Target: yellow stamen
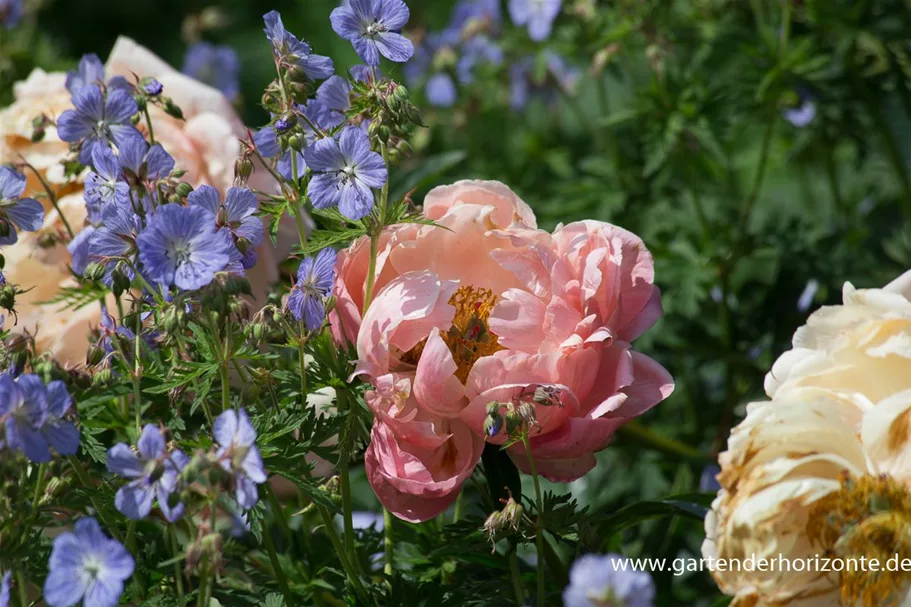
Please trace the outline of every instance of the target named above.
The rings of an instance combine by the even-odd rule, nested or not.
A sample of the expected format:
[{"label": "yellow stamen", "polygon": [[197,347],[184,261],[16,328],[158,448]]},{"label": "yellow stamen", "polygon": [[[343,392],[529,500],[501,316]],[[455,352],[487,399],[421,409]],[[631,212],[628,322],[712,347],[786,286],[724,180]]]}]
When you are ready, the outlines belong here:
[{"label": "yellow stamen", "polygon": [[[497,301],[497,296],[490,290],[466,285],[461,287],[453,294],[448,303],[456,308],[452,326],[441,336],[449,349],[457,366],[456,377],[464,384],[473,365],[481,357],[488,356],[504,348],[499,345],[497,338],[490,330],[488,319]],[[416,365],[427,340],[423,340],[402,356],[401,361]]]},{"label": "yellow stamen", "polygon": [[829,556],[859,561],[860,557],[878,560],[880,571],[873,571],[868,567],[846,567],[841,574],[841,591],[843,604],[867,607],[887,607],[898,604],[899,598],[911,582],[911,572],[886,571],[886,563],[897,553],[902,556],[911,554],[911,492],[900,482],[889,475],[852,477],[846,474],[843,478],[841,488],[818,501],[810,511],[807,528],[809,538],[814,544],[821,545]]}]

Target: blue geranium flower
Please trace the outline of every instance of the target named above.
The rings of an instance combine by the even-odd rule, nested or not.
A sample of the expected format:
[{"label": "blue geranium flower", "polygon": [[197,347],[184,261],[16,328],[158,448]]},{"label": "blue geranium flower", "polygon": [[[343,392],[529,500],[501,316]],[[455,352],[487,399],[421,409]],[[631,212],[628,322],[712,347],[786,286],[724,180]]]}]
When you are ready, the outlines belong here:
[{"label": "blue geranium flower", "polygon": [[[103,281],[110,286],[113,280],[113,272],[116,267],[131,280],[135,276],[131,266],[135,266],[137,250],[137,239],[142,227],[140,218],[133,211],[129,205],[112,204],[105,207],[102,214],[103,226],[95,230],[89,238],[88,251],[88,260],[106,265],[106,270]],[[128,260],[129,264],[119,263]]]},{"label": "blue geranium flower", "polygon": [[[18,24],[21,20],[23,11],[22,0],[0,0],[0,26],[8,30],[10,30]],[[0,606],[4,605],[0,602]]]},{"label": "blue geranium flower", "polygon": [[321,327],[325,318],[325,301],[331,293],[334,283],[337,254],[334,249],[328,247],[323,249],[314,257],[307,257],[302,260],[297,273],[297,281],[291,291],[287,304],[288,308],[296,320],[303,320],[308,330],[315,331]]},{"label": "blue geranium flower", "polygon": [[74,109],[64,111],[57,120],[57,132],[61,140],[80,145],[79,162],[87,165],[92,162],[94,150],[98,147],[108,147],[113,143],[121,149],[131,141],[143,140],[143,136],[129,120],[139,109],[132,96],[125,90],[109,90],[106,97],[99,86],[87,85],[76,89],[73,94]]},{"label": "blue geranium flower", "polygon": [[509,0],[508,9],[514,24],[527,27],[530,38],[535,41],[542,41],[550,36],[553,22],[559,13],[562,5],[562,0]]},{"label": "blue geranium flower", "polygon": [[129,186],[124,179],[119,161],[110,148],[103,146],[99,146],[94,149],[92,156],[92,165],[94,170],[88,173],[85,179],[85,190],[84,197],[87,204],[88,218],[91,223],[96,224],[102,220],[103,211],[105,207],[111,204],[119,204],[126,205],[129,201]]},{"label": "blue geranium flower", "polygon": [[248,189],[233,187],[229,189],[223,202],[217,188],[204,185],[191,192],[187,198],[188,204],[203,208],[211,214],[216,230],[229,234],[242,255],[241,265],[246,269],[252,268],[256,260],[255,249],[264,239],[264,227],[261,219],[255,215],[258,205],[256,195]]},{"label": "blue geranium flower", "polygon": [[408,21],[411,12],[402,0],[351,0],[348,6],[341,6],[333,10],[330,16],[333,29],[342,38],[351,41],[357,53],[368,66],[378,66],[380,54],[393,62],[406,63],[414,53],[413,43],[399,33]]},{"label": "blue geranium flower", "polygon": [[44,209],[40,202],[31,198],[20,198],[26,187],[26,177],[21,173],[7,166],[0,166],[0,245],[14,244],[18,239],[16,228],[26,231],[36,231],[41,228],[44,217]]},{"label": "blue geranium flower", "polygon": [[2,577],[0,581],[0,607],[9,607],[10,601],[11,571],[7,571]]},{"label": "blue geranium flower", "polygon": [[629,560],[617,554],[597,555],[589,554],[581,557],[573,563],[570,573],[570,583],[563,592],[564,607],[593,607],[617,604],[627,607],[652,607],[655,593],[654,581],[647,572],[635,570]]},{"label": "blue geranium flower", "polygon": [[255,443],[257,435],[244,409],[235,410],[229,409],[216,418],[213,430],[219,448],[216,454],[223,468],[234,475],[237,503],[244,509],[252,508],[258,500],[258,491],[256,485],[264,483],[267,479],[261,456]]},{"label": "blue geranium flower", "polygon": [[5,419],[6,445],[23,452],[30,461],[38,463],[51,461],[51,446],[61,455],[73,455],[78,450],[79,432],[73,424],[63,419],[72,403],[64,384],[58,380],[46,386],[37,375],[25,374],[15,379],[9,374],[1,374],[0,379],[0,419]]},{"label": "blue geranium flower", "polygon": [[[66,88],[71,94],[75,94],[77,90],[88,85],[105,86],[105,68],[97,55],[93,53],[84,55],[79,62],[77,70],[68,72],[66,78]],[[132,88],[126,79],[121,76],[114,76],[107,82],[107,88],[114,90],[123,90],[130,94]]]},{"label": "blue geranium flower", "polygon": [[228,99],[235,99],[239,93],[239,85],[240,63],[239,58],[235,50],[229,46],[223,45],[214,45],[207,42],[200,42],[191,46],[185,54],[182,72],[195,79],[214,87],[222,92]]},{"label": "blue geranium flower", "polygon": [[231,260],[233,245],[225,233],[216,231],[209,213],[201,207],[186,207],[170,203],[159,208],[137,239],[140,259],[149,279],[164,286],[174,285],[181,289],[192,290],[202,288],[212,281],[216,273],[224,270]]},{"label": "blue geranium flower", "polygon": [[118,604],[126,580],[133,574],[135,564],[133,558],[121,544],[105,535],[94,518],[82,518],[75,524],[73,532],[64,532],[54,539],[49,565],[49,573],[44,586],[44,598],[50,607],[70,607],[82,601],[86,607],[114,607]]},{"label": "blue geranium flower", "polygon": [[[307,167],[303,153],[288,149],[283,153],[278,138],[278,134],[274,126],[267,126],[254,133],[254,142],[257,148],[264,157],[273,157],[280,156],[277,166],[279,173],[286,179],[291,180],[293,176],[292,153],[296,156],[299,177]],[[324,131],[334,128],[344,121],[344,116],[340,113],[331,109],[324,103],[317,99],[309,101],[306,106],[298,105],[297,109],[312,123]],[[304,121],[302,127],[305,146],[312,145],[320,136]]]},{"label": "blue geranium flower", "polygon": [[320,80],[330,77],[334,72],[334,64],[330,58],[323,56],[312,54],[310,45],[296,37],[285,29],[280,14],[273,10],[263,16],[266,26],[264,31],[272,44],[274,55],[281,60],[294,64],[309,78],[313,80]]},{"label": "blue geranium flower", "polygon": [[154,181],[167,177],[175,167],[175,161],[164,149],[161,145],[157,144],[151,146],[143,139],[134,139],[126,142],[119,150],[119,162],[124,174],[130,182]]},{"label": "blue geranium flower", "polygon": [[115,497],[115,505],[120,512],[132,520],[140,520],[148,515],[156,498],[160,509],[166,520],[173,522],[182,516],[184,508],[183,504],[169,505],[169,498],[177,488],[178,474],[190,459],[178,449],[168,453],[165,441],[160,431],[156,426],[149,424],[144,427],[137,444],[138,456],[124,443],[118,443],[109,450],[107,456],[107,467],[109,472],[133,480],[119,489]]},{"label": "blue geranium flower", "polygon": [[371,150],[368,135],[358,128],[349,126],[344,129],[338,139],[332,138],[320,139],[304,151],[307,165],[314,174],[308,186],[308,194],[314,207],[322,209],[337,206],[342,214],[353,220],[361,219],[370,213],[374,202],[372,188],[381,188],[387,179],[387,169],[381,156]]}]

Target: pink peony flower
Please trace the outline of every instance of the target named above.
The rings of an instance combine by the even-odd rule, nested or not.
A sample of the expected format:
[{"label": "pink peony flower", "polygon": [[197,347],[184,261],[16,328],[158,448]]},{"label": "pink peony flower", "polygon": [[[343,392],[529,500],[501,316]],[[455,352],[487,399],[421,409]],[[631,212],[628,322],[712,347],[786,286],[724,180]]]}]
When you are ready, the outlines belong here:
[{"label": "pink peony flower", "polygon": [[[503,433],[488,437],[484,428],[489,402],[532,404],[535,418],[530,441],[538,472],[553,481],[571,481],[595,467],[594,453],[606,447],[617,428],[670,395],[674,381],[658,363],[632,350],[629,343],[661,317],[660,292],[654,285],[653,260],[639,237],[612,225],[590,220],[560,227],[552,234],[537,229],[533,211],[502,183],[467,181],[433,190],[425,199],[424,214],[445,228],[412,224],[389,229],[380,241],[374,299],[361,318],[370,244],[363,238],[338,258],[337,311],[330,318],[336,339],[354,342],[358,355],[357,371],[375,387],[365,395],[376,419],[366,458],[369,479],[383,505],[402,519],[424,521],[443,511],[453,501],[479,459],[485,440],[500,445],[508,439]],[[508,450],[520,470],[530,471],[522,444]],[[549,398],[532,400],[539,387]]]}]

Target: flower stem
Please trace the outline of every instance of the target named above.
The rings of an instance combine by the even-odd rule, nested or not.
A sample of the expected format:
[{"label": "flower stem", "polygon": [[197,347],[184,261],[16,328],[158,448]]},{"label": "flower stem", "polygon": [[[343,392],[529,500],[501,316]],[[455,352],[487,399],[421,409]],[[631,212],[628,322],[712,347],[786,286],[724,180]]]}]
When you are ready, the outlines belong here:
[{"label": "flower stem", "polygon": [[464,492],[460,491],[456,500],[454,509],[453,518],[453,523],[457,523],[461,518],[463,511],[464,506],[463,501]]},{"label": "flower stem", "polygon": [[150,145],[155,145],[156,141],[154,135],[154,130],[151,117],[147,106],[147,104],[143,111],[148,126],[149,132]]},{"label": "flower stem", "polygon": [[[183,585],[183,578],[179,561],[175,560],[174,565],[173,564],[174,570],[175,584],[178,597],[178,605],[181,607],[186,607],[186,602]],[[177,558],[180,551],[179,548],[176,532],[173,526],[168,526],[168,534],[170,537],[171,548],[175,559]]]},{"label": "flower stem", "polygon": [[[282,594],[288,607],[293,607],[295,604],[294,598],[292,594],[286,577],[281,566],[269,528],[263,530],[262,536],[268,553],[275,577],[276,577]],[[274,514],[278,517],[282,515],[280,510]]]},{"label": "flower stem", "polygon": [[58,200],[56,195],[48,183],[38,170],[24,159],[24,157],[20,156],[25,166],[29,168],[34,173],[41,183],[47,194],[52,204],[57,211],[60,219],[69,235],[70,239],[74,239],[74,232],[66,217],[59,207]]},{"label": "flower stem", "polygon": [[40,498],[44,488],[47,470],[47,463],[43,463],[39,465],[35,490],[32,503],[33,511],[30,526],[35,522],[38,516]]},{"label": "flower stem", "polygon": [[519,568],[518,560],[515,548],[511,548],[508,557],[512,582],[516,598],[517,605],[521,606],[525,605],[526,595]]},{"label": "flower stem", "polygon": [[385,508],[383,509],[384,521],[384,549],[385,559],[384,570],[385,574],[391,576],[394,568],[394,545],[393,526],[394,518],[391,512]]},{"label": "flower stem", "polygon": [[369,595],[356,571],[352,566],[350,562],[335,528],[335,524],[330,514],[324,507],[317,505],[317,509],[321,515],[324,525],[341,563],[356,592],[363,602],[368,602]]},{"label": "flower stem", "polygon": [[761,190],[764,179],[770,148],[771,141],[777,122],[777,116],[769,117],[769,122],[765,132],[761,147],[760,157],[751,191],[745,203],[741,213],[739,232],[741,235],[745,234],[747,229],[752,212]]},{"label": "flower stem", "polygon": [[141,415],[142,411],[141,402],[141,356],[140,345],[142,325],[141,304],[137,303],[136,316],[136,330],[134,338],[134,364],[133,383],[134,399],[135,421],[137,436],[141,433]]},{"label": "flower stem", "polygon": [[[372,300],[372,298],[376,275],[376,261],[378,253],[379,240],[386,222],[387,209],[389,189],[389,182],[388,177],[381,191],[378,219],[371,234],[370,253],[367,281],[362,315],[366,312]],[[389,158],[387,147],[384,144],[380,144],[382,157],[385,164],[388,168]]]},{"label": "flower stem", "polygon": [[537,517],[536,522],[536,538],[535,536],[537,555],[537,601],[538,607],[544,607],[545,603],[545,594],[544,573],[545,553],[543,543],[544,542],[542,518],[543,508],[543,500],[540,487],[540,483],[529,441],[527,431],[523,431],[522,436],[522,442],[524,444],[534,485],[536,500]]},{"label": "flower stem", "polygon": [[306,360],[305,345],[306,341],[304,338],[305,326],[303,321],[299,321],[300,336],[299,339],[298,348],[300,372],[300,381],[301,401],[302,407],[305,411],[307,402],[307,377]]},{"label": "flower stem", "polygon": [[16,572],[16,583],[19,596],[19,600],[21,607],[28,607],[30,605],[27,594],[26,579],[24,570],[18,569]]},{"label": "flower stem", "polygon": [[[340,450],[339,457],[340,486],[343,509],[344,542],[347,553],[353,557],[357,554],[354,541],[354,535],[350,481],[349,467],[350,463],[350,454],[346,448],[344,451]],[[349,409],[347,396],[344,390],[338,390],[337,395],[337,407],[339,412],[348,411],[348,415],[355,415]],[[356,565],[360,562],[355,558]]]},{"label": "flower stem", "polygon": [[633,439],[658,451],[696,461],[707,461],[710,457],[688,445],[659,434],[633,421],[625,424],[619,428],[618,433],[623,436]]}]

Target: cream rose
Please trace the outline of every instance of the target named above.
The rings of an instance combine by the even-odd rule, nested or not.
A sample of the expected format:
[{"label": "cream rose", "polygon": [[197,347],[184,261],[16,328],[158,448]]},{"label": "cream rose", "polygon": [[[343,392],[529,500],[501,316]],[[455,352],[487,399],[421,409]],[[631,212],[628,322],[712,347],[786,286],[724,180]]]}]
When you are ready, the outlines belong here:
[{"label": "cream rose", "polygon": [[[706,520],[706,539],[701,550],[705,559],[726,559],[725,567],[714,567],[712,574],[722,591],[734,597],[736,607],[842,607],[892,605],[911,605],[911,572],[876,572],[858,565],[860,557],[877,558],[882,567],[896,554],[911,556],[911,302],[908,298],[909,273],[883,289],[855,290],[849,283],[844,290],[844,305],[824,308],[814,313],[795,335],[794,348],[777,360],[765,384],[771,400],[748,405],[746,419],[731,432],[727,451],[719,455],[721,489]],[[819,558],[855,559],[853,571],[822,571]],[[743,564],[751,557],[777,563],[776,570],[747,571]],[[782,570],[780,558],[791,565]],[[805,565],[798,572],[795,562]]]},{"label": "cream rose", "polygon": [[[150,105],[155,137],[175,159],[177,167],[189,171],[184,179],[196,185],[210,184],[224,191],[232,185],[234,161],[241,148],[239,138],[246,138],[246,130],[230,103],[219,91],[181,74],[151,52],[128,38],[122,37],[117,40],[106,65],[106,75],[154,77],[164,85],[164,93],[172,98],[184,113],[185,121],[176,120]],[[39,305],[55,296],[62,287],[76,285],[68,268],[70,256],[63,243],[50,248],[39,247],[39,234],[30,234],[3,251],[7,261],[5,272],[7,280],[31,290],[17,298],[18,323],[13,331],[34,334],[39,351],[51,352],[61,364],[77,365],[84,361],[90,330],[99,324],[101,316],[100,306],[93,305],[74,311],[58,305]],[[43,112],[54,118],[71,106],[64,73],[46,73],[37,68],[28,78],[15,86],[15,102],[0,113],[0,164],[21,162],[20,156],[40,171],[59,197],[61,210],[75,232],[81,231],[85,218],[81,178],[65,180],[60,162],[69,155],[68,146],[58,138],[53,126],[48,126],[44,139],[38,143],[31,143],[32,119]],[[298,236],[292,221],[281,226],[277,248],[267,241],[259,250],[259,263],[247,273],[257,301],[262,302],[271,284],[278,280],[278,262],[286,257]],[[262,191],[274,191],[274,182],[265,170],[258,170],[250,179],[249,187]],[[45,198],[48,214],[44,229],[64,234],[64,224]],[[44,191],[40,182],[29,170],[27,192],[33,195]]]},{"label": "cream rose", "polygon": [[856,289],[848,282],[843,289],[844,305],[823,307],[810,316],[806,325],[796,331],[793,341],[793,349],[783,354],[773,366],[765,381],[766,392],[771,397],[798,386],[816,386],[844,392],[859,393],[874,402],[911,387],[911,271],[883,289]]}]

